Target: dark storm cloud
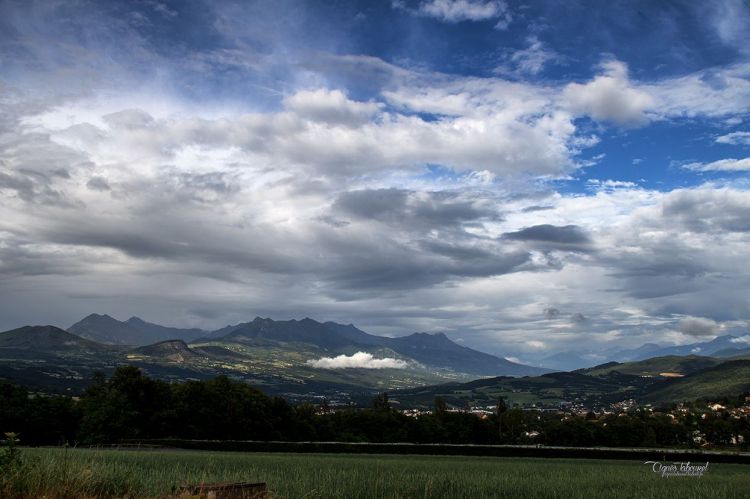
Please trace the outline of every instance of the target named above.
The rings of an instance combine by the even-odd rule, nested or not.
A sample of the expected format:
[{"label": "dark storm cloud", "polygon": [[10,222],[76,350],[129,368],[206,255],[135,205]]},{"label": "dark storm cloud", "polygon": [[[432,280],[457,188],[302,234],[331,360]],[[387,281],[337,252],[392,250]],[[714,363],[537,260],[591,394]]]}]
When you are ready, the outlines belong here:
[{"label": "dark storm cloud", "polygon": [[706,280],[716,269],[706,254],[704,248],[689,245],[669,233],[664,233],[659,238],[653,237],[647,241],[640,241],[637,233],[629,236],[622,234],[616,244],[626,246],[636,246],[639,250],[628,252],[617,251],[612,247],[607,255],[599,255],[600,262],[623,284],[622,291],[633,297],[641,299],[650,299],[673,296],[691,292],[701,286],[701,282]]},{"label": "dark storm cloud", "polygon": [[23,199],[32,199],[35,191],[33,182],[25,176],[13,175],[0,171],[0,188],[8,189],[14,191]]},{"label": "dark storm cloud", "polygon": [[445,241],[429,240],[420,241],[421,248],[432,253],[449,257],[453,259],[462,261],[473,260],[488,260],[494,257],[493,252],[489,249],[476,244],[469,244],[469,240],[465,243],[450,243]]},{"label": "dark storm cloud", "polygon": [[323,250],[323,259],[310,259],[308,265],[316,265],[316,273],[326,285],[326,290],[333,296],[339,297],[352,294],[374,296],[386,290],[420,289],[448,281],[469,277],[485,277],[510,273],[526,269],[530,262],[530,253],[520,250],[509,250],[494,240],[477,237],[458,230],[414,230],[407,227],[384,226],[373,220],[360,221],[344,226],[322,225],[314,246]]},{"label": "dark storm cloud", "polygon": [[[702,260],[703,256],[697,252],[693,254],[675,254],[671,259],[666,255],[661,255],[649,252],[654,258],[650,259],[645,255],[632,256],[624,255],[612,263],[614,271],[612,275],[620,277],[655,277],[660,276],[693,278],[704,274],[712,268],[706,262]],[[668,245],[674,248],[675,245]]]},{"label": "dark storm cloud", "polygon": [[527,213],[541,211],[545,211],[554,209],[554,207],[552,206],[547,206],[534,205],[523,208],[521,211],[524,213]]},{"label": "dark storm cloud", "polygon": [[663,206],[663,214],[666,222],[680,225],[694,232],[750,232],[750,204],[746,197],[719,191],[715,191],[681,191],[671,194]]},{"label": "dark storm cloud", "polygon": [[559,226],[555,226],[547,224],[543,224],[522,229],[518,231],[504,234],[503,237],[507,239],[523,241],[534,241],[561,244],[567,244],[576,245],[587,244],[591,241],[581,227],[575,225]]},{"label": "dark storm cloud", "polygon": [[158,235],[142,229],[138,230],[121,222],[112,221],[111,227],[85,226],[74,227],[70,226],[63,229],[52,229],[45,234],[50,242],[74,246],[85,246],[109,248],[116,249],[137,258],[173,258],[187,255],[194,248],[190,245],[180,244],[166,234]]},{"label": "dark storm cloud", "polygon": [[65,208],[83,205],[66,191],[74,172],[91,166],[87,156],[68,147],[55,143],[48,134],[27,132],[20,124],[20,115],[8,119],[16,125],[0,135],[0,197],[4,194],[17,197],[24,201],[40,206],[53,206]]},{"label": "dark storm cloud", "polygon": [[33,173],[14,172],[5,173],[0,169],[0,194],[4,190],[14,194],[24,201],[30,202],[41,205],[68,207],[74,204],[64,193],[51,187],[49,177]]},{"label": "dark storm cloud", "polygon": [[445,192],[415,192],[392,188],[390,189],[362,190],[346,192],[340,195],[332,207],[332,212],[337,215],[363,219],[369,219],[400,226],[423,229],[453,227],[482,220],[500,220],[496,206],[480,199],[468,199],[457,194]]},{"label": "dark storm cloud", "polygon": [[365,246],[340,241],[334,247],[340,263],[332,272],[330,279],[337,285],[347,289],[346,293],[356,290],[363,293],[384,289],[410,289],[426,287],[459,278],[496,276],[529,269],[531,257],[528,251],[520,249],[507,249],[496,240],[466,232],[469,227],[482,227],[484,222],[502,220],[495,201],[466,193],[442,192],[420,192],[392,188],[351,191],[340,194],[331,207],[331,213],[324,221],[329,225],[348,230],[359,230],[364,228],[374,235],[374,244]]},{"label": "dark storm cloud", "polygon": [[43,247],[37,241],[29,239],[20,233],[13,234],[6,232],[0,240],[0,276],[8,277],[13,276],[39,276],[62,275],[75,275],[86,271],[87,265],[95,263],[92,258],[82,260],[81,255],[74,251],[66,252]]},{"label": "dark storm cloud", "polygon": [[678,324],[678,330],[682,333],[689,336],[712,336],[717,334],[719,330],[718,324],[714,320],[698,317],[689,317],[680,320]]},{"label": "dark storm cloud", "polygon": [[74,247],[79,246],[114,249],[132,257],[143,259],[159,259],[188,274],[200,273],[224,280],[235,280],[237,269],[248,269],[260,271],[293,274],[304,271],[307,264],[300,256],[281,249],[280,235],[275,233],[271,227],[261,227],[249,234],[241,228],[213,226],[208,221],[187,221],[174,211],[175,206],[163,205],[164,213],[140,220],[114,219],[102,219],[76,222],[59,220],[56,226],[39,230],[39,236],[50,242]]},{"label": "dark storm cloud", "polygon": [[346,192],[339,196],[333,206],[333,212],[361,218],[371,218],[377,220],[395,220],[405,211],[408,192],[403,190],[395,189],[380,189],[376,190],[365,190]]},{"label": "dark storm cloud", "polygon": [[587,252],[592,251],[592,241],[582,227],[576,225],[558,226],[547,224],[543,224],[524,228],[518,231],[506,233],[502,235],[502,239],[506,240],[523,242],[533,247],[537,247],[543,250],[556,250],[576,252]]},{"label": "dark storm cloud", "polygon": [[[330,269],[329,280],[337,287],[344,288],[344,294],[349,294],[353,291],[359,296],[376,295],[384,290],[398,290],[417,289],[442,283],[454,279],[470,277],[485,277],[505,274],[523,270],[530,259],[527,252],[500,253],[481,258],[463,260],[450,257],[401,249],[363,256],[361,259],[353,258],[338,268]],[[330,291],[333,296],[339,296],[337,288]]]}]

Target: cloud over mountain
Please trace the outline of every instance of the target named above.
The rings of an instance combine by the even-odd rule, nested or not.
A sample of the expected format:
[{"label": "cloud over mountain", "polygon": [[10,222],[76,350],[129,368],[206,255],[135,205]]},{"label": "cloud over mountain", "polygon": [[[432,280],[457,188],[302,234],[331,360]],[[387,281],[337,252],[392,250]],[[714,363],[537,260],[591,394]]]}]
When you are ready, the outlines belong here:
[{"label": "cloud over mountain", "polygon": [[313,367],[323,369],[343,369],[348,368],[371,369],[403,369],[407,367],[407,362],[393,358],[375,358],[372,354],[364,352],[358,352],[349,356],[345,355],[341,355],[334,357],[325,357],[315,360],[308,360],[307,364]]}]

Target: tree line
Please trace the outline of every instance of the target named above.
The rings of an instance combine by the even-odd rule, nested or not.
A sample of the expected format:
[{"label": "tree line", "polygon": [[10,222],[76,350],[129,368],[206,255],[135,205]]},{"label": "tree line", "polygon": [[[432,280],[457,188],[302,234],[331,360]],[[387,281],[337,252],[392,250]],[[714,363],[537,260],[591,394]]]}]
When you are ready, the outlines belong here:
[{"label": "tree line", "polygon": [[644,446],[689,447],[698,445],[696,434],[717,445],[738,445],[745,448],[750,440],[750,428],[747,417],[738,419],[719,414],[706,417],[690,412],[679,418],[666,414],[653,414],[642,410],[610,416],[569,416],[510,408],[500,399],[494,414],[481,418],[473,414],[449,411],[444,401],[437,396],[432,414],[409,417],[391,408],[386,394],[377,395],[369,409],[349,409],[321,414],[317,407],[307,404],[293,406],[281,398],[268,396],[250,385],[221,376],[205,381],[167,382],[150,378],[134,366],[120,366],[109,379],[98,373],[89,387],[79,399],[63,396],[32,395],[24,388],[0,380],[0,432],[15,432],[23,445],[89,445],[118,443],[126,441],[173,438],[178,439],[441,443],[468,444],[540,444],[544,445],[633,447]]}]

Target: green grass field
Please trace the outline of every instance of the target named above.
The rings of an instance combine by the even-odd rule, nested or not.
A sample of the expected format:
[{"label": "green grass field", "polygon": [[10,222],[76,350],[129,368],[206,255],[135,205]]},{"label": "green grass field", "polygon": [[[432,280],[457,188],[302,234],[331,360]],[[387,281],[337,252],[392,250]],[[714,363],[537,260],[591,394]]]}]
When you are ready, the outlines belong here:
[{"label": "green grass field", "polygon": [[[673,498],[677,499],[746,497],[750,488],[750,466],[734,464],[711,464],[703,477],[681,477],[663,478],[651,472],[651,467],[636,461],[492,458],[451,456],[333,455],[307,454],[251,454],[180,451],[107,451],[76,449],[22,449],[25,469],[15,479],[4,475],[0,497],[84,498],[89,497],[168,497],[173,488],[181,485],[227,481],[265,481],[275,498],[480,498],[503,497],[544,498]],[[10,485],[19,487],[14,493]]]}]

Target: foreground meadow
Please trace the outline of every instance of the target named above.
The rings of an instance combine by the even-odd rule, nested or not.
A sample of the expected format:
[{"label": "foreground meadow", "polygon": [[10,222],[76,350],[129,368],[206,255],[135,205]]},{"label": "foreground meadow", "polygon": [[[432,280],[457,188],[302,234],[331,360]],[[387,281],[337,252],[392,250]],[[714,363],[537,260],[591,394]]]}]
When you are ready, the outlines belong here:
[{"label": "foreground meadow", "polygon": [[746,497],[750,486],[750,466],[734,464],[712,464],[703,477],[684,477],[662,478],[641,462],[632,461],[465,457],[459,456],[395,456],[391,455],[227,453],[160,450],[128,451],[75,449],[22,449],[23,468],[16,477],[3,476],[0,496],[63,498],[96,497],[166,497],[180,485],[228,481],[266,481],[272,497],[283,498],[449,498],[456,497],[479,498],[503,497],[554,498],[715,498]]}]

